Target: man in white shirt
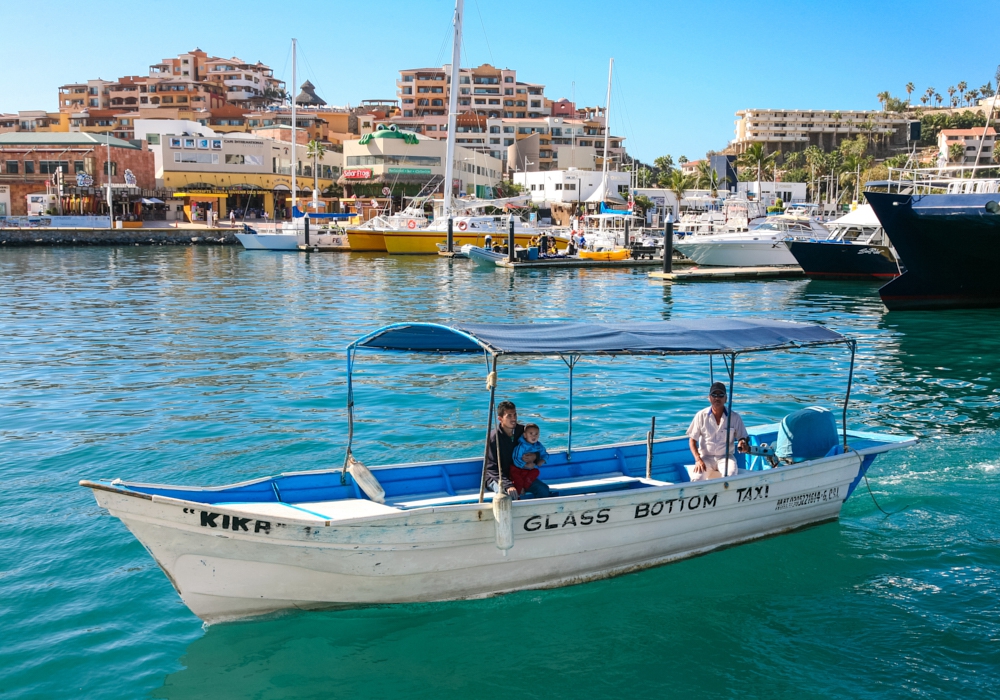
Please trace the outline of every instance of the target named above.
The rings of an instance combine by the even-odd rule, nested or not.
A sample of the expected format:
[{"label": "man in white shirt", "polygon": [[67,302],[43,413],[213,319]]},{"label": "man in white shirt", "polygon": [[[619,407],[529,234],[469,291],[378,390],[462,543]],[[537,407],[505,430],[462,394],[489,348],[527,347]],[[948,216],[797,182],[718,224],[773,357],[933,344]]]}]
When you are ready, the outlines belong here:
[{"label": "man in white shirt", "polygon": [[692,480],[701,480],[736,475],[735,457],[732,451],[732,440],[738,440],[737,450],[742,453],[748,450],[748,434],[741,417],[734,411],[727,416],[726,405],[726,389],[724,383],[716,382],[711,385],[709,396],[710,406],[698,412],[693,419],[686,433],[689,438],[689,447],[695,459]]}]

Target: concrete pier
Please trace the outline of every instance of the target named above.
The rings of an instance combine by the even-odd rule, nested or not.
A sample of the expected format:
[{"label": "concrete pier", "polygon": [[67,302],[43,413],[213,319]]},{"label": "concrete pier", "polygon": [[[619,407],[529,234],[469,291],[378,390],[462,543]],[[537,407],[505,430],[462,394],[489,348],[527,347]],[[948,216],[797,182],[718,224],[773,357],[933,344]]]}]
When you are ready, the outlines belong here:
[{"label": "concrete pier", "polygon": [[796,278],[804,276],[804,271],[799,266],[762,266],[758,267],[694,267],[665,274],[661,271],[651,272],[647,275],[652,279],[657,279],[667,281],[726,281],[752,279],[767,279]]}]

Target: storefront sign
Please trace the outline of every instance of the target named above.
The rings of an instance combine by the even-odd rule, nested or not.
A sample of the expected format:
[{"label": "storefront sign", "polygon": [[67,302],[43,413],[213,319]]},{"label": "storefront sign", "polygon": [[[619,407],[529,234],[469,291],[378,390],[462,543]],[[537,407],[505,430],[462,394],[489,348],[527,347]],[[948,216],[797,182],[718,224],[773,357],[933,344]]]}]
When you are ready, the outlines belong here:
[{"label": "storefront sign", "polygon": [[389,174],[420,174],[427,175],[431,174],[431,168],[395,168],[391,167],[387,169]]},{"label": "storefront sign", "polygon": [[343,177],[346,179],[370,179],[372,176],[372,169],[351,169],[343,171]]}]

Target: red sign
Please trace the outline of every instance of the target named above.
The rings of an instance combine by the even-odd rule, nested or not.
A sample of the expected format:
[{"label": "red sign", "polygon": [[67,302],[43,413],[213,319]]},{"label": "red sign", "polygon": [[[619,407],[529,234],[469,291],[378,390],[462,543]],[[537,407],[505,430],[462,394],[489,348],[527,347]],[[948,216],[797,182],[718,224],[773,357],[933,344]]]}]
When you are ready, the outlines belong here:
[{"label": "red sign", "polygon": [[372,169],[352,169],[350,170],[346,170],[342,173],[345,179],[370,179],[372,175]]}]

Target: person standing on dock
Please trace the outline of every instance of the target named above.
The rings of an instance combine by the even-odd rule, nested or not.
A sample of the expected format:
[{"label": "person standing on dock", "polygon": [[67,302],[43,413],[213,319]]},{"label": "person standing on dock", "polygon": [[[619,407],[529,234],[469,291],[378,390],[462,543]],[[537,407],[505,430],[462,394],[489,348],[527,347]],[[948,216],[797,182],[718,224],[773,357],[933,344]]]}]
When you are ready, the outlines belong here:
[{"label": "person standing on dock", "polygon": [[230,212],[230,216],[231,228],[235,228],[236,224],[236,217],[235,210],[231,208]]},{"label": "person standing on dock", "polygon": [[689,447],[695,459],[692,480],[701,480],[735,475],[737,470],[730,437],[738,440],[738,451],[742,453],[748,450],[748,434],[741,417],[734,411],[727,414],[726,405],[727,394],[725,385],[721,382],[716,382],[711,385],[709,395],[710,406],[698,412],[693,419],[686,433],[689,438]]},{"label": "person standing on dock", "polygon": [[[511,469],[513,465],[513,451],[524,432],[524,425],[517,423],[517,413],[515,405],[509,401],[504,401],[497,405],[498,426],[491,431],[486,452],[486,485],[496,493],[505,490],[512,499],[517,499],[521,495],[511,479]],[[552,495],[548,485],[537,479],[524,491],[536,497],[548,497]]]}]

